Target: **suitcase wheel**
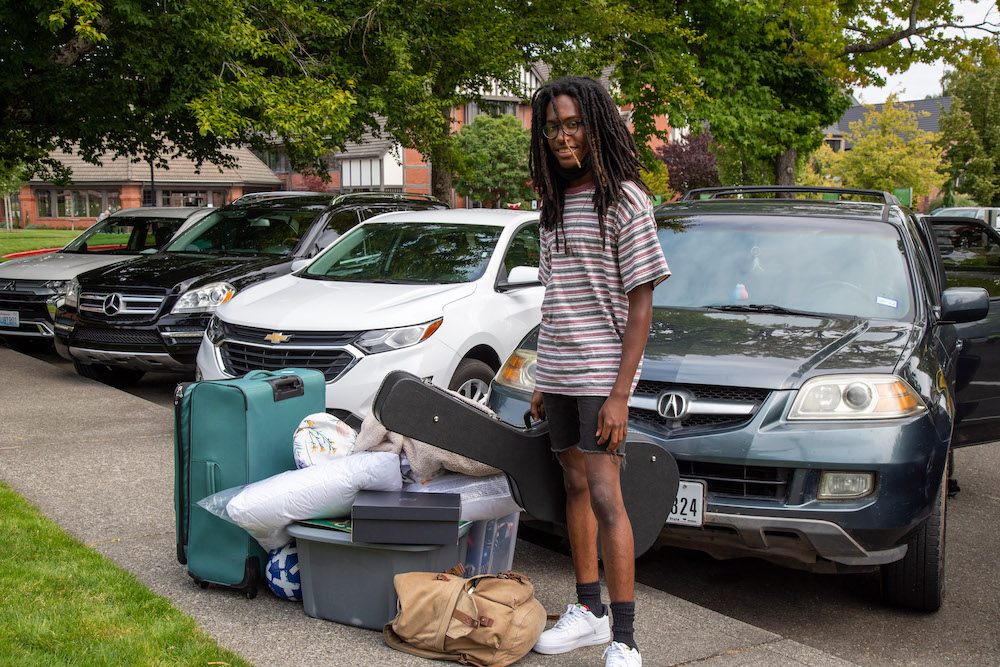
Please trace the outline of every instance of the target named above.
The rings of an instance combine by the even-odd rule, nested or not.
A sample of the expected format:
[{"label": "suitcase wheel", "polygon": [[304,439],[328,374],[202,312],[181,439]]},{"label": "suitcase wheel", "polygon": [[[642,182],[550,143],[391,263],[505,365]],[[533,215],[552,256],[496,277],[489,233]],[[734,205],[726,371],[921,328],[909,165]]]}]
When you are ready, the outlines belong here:
[{"label": "suitcase wheel", "polygon": [[251,586],[250,588],[246,589],[245,594],[247,599],[250,600],[254,599],[257,595],[258,590],[257,590],[256,586]]},{"label": "suitcase wheel", "polygon": [[197,583],[202,590],[206,589],[209,587],[210,583],[206,581],[198,581]]}]

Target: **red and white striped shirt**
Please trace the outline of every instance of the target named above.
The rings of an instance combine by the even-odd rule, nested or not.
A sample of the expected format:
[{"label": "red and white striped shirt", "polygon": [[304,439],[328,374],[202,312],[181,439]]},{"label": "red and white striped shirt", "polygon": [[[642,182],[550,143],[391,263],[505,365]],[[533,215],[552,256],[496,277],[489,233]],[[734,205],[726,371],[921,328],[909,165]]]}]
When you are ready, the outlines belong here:
[{"label": "red and white striped shirt", "polygon": [[[566,190],[562,227],[558,228],[558,249],[556,245],[556,230],[541,230],[540,279],[545,288],[538,344],[538,362],[536,372],[536,389],[548,393],[579,396],[608,396],[618,375],[624,333],[628,315],[628,292],[647,282],[659,283],[671,274],[656,235],[656,226],[649,197],[634,182],[624,182],[619,202],[609,208],[605,221],[606,240],[603,248],[598,216],[593,203],[594,186],[590,184]],[[641,369],[641,362],[632,383],[633,392]]]}]

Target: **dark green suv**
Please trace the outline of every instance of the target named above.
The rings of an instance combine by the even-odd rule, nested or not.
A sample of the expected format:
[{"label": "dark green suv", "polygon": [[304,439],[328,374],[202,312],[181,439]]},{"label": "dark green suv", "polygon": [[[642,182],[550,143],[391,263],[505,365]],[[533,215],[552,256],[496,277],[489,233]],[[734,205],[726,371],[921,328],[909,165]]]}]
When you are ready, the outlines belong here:
[{"label": "dark green suv", "polygon": [[[630,432],[653,439],[677,460],[682,479],[673,511],[661,534],[662,543],[702,550],[720,558],[755,556],[792,567],[822,572],[881,570],[883,599],[890,603],[926,611],[939,608],[944,588],[944,529],[952,443],[972,444],[993,438],[1000,411],[1000,365],[989,362],[1000,323],[987,318],[990,296],[981,286],[948,287],[964,249],[943,242],[928,219],[916,216],[884,192],[817,188],[740,187],[692,191],[679,202],[656,208],[658,235],[673,274],[655,289],[653,323],[640,379],[630,407]],[[529,335],[493,383],[489,404],[508,422],[521,424],[531,388],[536,339]],[[974,265],[1000,279],[1000,236],[982,224],[997,253]]]}]

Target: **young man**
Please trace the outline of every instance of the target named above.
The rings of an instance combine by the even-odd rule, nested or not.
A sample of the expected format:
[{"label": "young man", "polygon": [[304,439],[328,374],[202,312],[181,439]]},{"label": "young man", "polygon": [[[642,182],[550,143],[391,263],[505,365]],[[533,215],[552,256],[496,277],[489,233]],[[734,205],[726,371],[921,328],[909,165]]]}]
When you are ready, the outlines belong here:
[{"label": "young man", "polygon": [[[629,399],[636,383],[651,322],[653,288],[670,273],[658,242],[648,192],[640,177],[636,146],[609,93],[594,79],[575,77],[555,80],[538,89],[532,100],[532,145],[529,163],[534,184],[542,200],[540,281],[545,285],[535,390],[531,403],[532,416],[549,422],[551,445],[563,468],[567,500],[567,522],[575,572],[578,603],[570,605],[555,626],[543,633],[533,650],[551,655],[613,640],[605,652],[606,666],[638,667],[642,661],[633,634],[634,600],[634,557],[632,529],[621,497],[619,467],[623,463]],[[597,547],[599,536],[610,599],[611,624],[601,599]]]}]

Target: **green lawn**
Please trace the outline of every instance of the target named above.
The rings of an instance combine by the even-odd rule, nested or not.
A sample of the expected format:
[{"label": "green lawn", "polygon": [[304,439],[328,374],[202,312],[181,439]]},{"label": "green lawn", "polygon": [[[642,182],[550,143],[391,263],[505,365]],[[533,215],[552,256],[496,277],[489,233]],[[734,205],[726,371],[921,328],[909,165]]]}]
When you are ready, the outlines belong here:
[{"label": "green lawn", "polygon": [[80,230],[73,231],[67,230],[15,230],[11,232],[0,229],[0,257],[9,253],[46,248],[60,248],[83,232]]},{"label": "green lawn", "polygon": [[5,539],[0,558],[0,667],[30,665],[114,666],[125,665],[225,665],[250,667],[250,663],[220,646],[190,617],[171,605],[168,600],[150,591],[137,578],[65,533],[6,485],[0,481],[0,534]]}]

